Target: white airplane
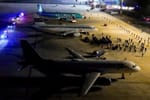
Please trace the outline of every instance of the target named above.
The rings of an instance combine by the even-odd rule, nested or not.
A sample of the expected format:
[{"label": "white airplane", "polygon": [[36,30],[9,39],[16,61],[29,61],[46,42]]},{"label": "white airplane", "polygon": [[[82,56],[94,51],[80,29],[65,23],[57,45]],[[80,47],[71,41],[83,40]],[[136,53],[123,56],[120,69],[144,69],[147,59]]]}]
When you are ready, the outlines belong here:
[{"label": "white airplane", "polygon": [[17,63],[23,67],[21,68],[24,68],[30,65],[31,66],[39,71],[48,77],[52,75],[52,73],[55,74],[59,75],[60,73],[63,74],[67,74],[82,75],[80,76],[85,75],[85,81],[81,90],[80,95],[86,95],[95,82],[101,75],[109,73],[122,73],[123,76],[122,76],[124,79],[124,73],[131,73],[140,71],[140,67],[138,66],[134,63],[130,61],[125,60],[119,61],[121,60],[100,60],[90,59],[86,59],[82,56],[73,50],[68,48],[66,49],[70,52],[69,53],[76,57],[76,59],[48,59],[41,58],[31,46],[26,40],[21,40],[21,45],[23,53],[24,59],[24,60]]},{"label": "white airplane", "polygon": [[75,36],[80,36],[80,32],[87,32],[97,30],[94,26],[84,25],[73,25],[75,24],[71,25],[66,25],[52,24],[47,24],[43,22],[35,22],[35,24],[31,26],[34,28],[40,31],[47,32],[53,34],[64,36],[72,35]]}]

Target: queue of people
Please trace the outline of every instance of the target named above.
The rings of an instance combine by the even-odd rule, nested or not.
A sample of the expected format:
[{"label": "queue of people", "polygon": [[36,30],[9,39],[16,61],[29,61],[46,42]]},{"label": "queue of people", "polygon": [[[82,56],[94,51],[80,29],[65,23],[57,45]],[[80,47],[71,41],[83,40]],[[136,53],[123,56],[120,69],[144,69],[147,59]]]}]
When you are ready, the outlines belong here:
[{"label": "queue of people", "polygon": [[[101,48],[105,48],[113,50],[121,50],[127,52],[135,52],[133,53],[139,52],[143,58],[144,55],[147,51],[147,46],[149,46],[150,41],[150,37],[146,37],[148,38],[146,39],[143,37],[142,36],[140,33],[135,33],[123,26],[111,20],[105,16],[101,17],[109,23],[107,24],[113,24],[117,26],[120,30],[122,30],[123,33],[125,33],[129,34],[130,37],[134,37],[132,38],[130,38],[123,41],[122,40],[121,38],[117,38],[117,42],[116,44],[113,40],[112,42],[111,36],[107,35],[105,35],[105,37],[103,32],[100,37],[95,36],[97,35],[91,34],[90,38],[89,35],[81,39],[85,42],[88,42],[92,44],[95,44],[101,47]],[[107,25],[105,22],[104,26],[106,27]]]},{"label": "queue of people", "polygon": [[140,42],[142,41],[136,42],[138,41],[132,41],[134,40],[130,38],[128,39],[123,41],[121,38],[117,38],[117,40],[116,38],[117,42],[115,42],[110,38],[112,37],[108,35],[104,35],[102,32],[102,35],[99,37],[95,36],[97,35],[92,34],[90,39],[90,35],[86,36],[83,38],[81,39],[85,42],[87,42],[93,45],[97,45],[101,47],[100,48],[106,49],[117,50],[126,52],[130,52],[134,53],[138,52],[141,53],[142,58],[143,57],[147,50],[147,48],[145,42]]},{"label": "queue of people", "polygon": [[127,48],[129,52],[135,51],[134,52],[140,51],[138,52],[140,52],[142,57],[143,57],[147,50],[147,46],[149,46],[150,42],[150,37],[149,36],[145,37],[141,36],[143,35],[143,31],[141,29],[141,32],[135,33],[121,25],[109,19],[108,17],[104,16],[103,15],[103,19],[104,19],[110,24],[114,24],[124,32],[131,35],[132,36],[137,40],[135,41],[139,41],[138,42],[137,46],[136,43],[133,42],[133,39],[125,40],[123,44],[125,45],[121,46],[120,44],[115,45],[113,49],[120,48],[118,49],[122,49],[123,46],[125,48],[122,50],[127,51]]}]

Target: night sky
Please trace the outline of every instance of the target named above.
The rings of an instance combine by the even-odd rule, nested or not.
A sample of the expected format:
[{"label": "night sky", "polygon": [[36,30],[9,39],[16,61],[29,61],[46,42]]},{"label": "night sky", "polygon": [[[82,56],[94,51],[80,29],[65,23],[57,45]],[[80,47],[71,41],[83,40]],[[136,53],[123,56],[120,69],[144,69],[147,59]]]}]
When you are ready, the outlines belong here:
[{"label": "night sky", "polygon": [[134,0],[137,1],[138,5],[139,4],[141,8],[140,12],[141,10],[141,14],[142,13],[146,15],[149,15],[150,17],[150,0]]},{"label": "night sky", "polygon": [[128,5],[134,6],[137,7],[138,12],[144,15],[150,16],[150,0],[124,0],[125,4]]}]

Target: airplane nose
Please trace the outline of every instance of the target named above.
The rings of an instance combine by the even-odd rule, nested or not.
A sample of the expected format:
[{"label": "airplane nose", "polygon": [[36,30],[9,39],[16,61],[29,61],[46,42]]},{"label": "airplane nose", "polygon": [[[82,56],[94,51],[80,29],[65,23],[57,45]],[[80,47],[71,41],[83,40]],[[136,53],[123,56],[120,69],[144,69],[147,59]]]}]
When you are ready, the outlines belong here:
[{"label": "airplane nose", "polygon": [[141,70],[142,69],[138,66],[136,66],[134,70],[137,72]]},{"label": "airplane nose", "polygon": [[95,32],[96,31],[99,29],[95,28]]}]

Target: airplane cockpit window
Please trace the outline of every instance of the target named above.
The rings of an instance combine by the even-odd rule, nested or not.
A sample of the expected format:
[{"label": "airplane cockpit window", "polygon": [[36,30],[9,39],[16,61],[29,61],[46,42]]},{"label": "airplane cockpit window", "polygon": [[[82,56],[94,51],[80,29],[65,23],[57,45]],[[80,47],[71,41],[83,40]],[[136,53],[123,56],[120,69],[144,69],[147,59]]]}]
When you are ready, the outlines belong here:
[{"label": "airplane cockpit window", "polygon": [[137,65],[133,65],[132,68],[135,68],[136,66]]}]

